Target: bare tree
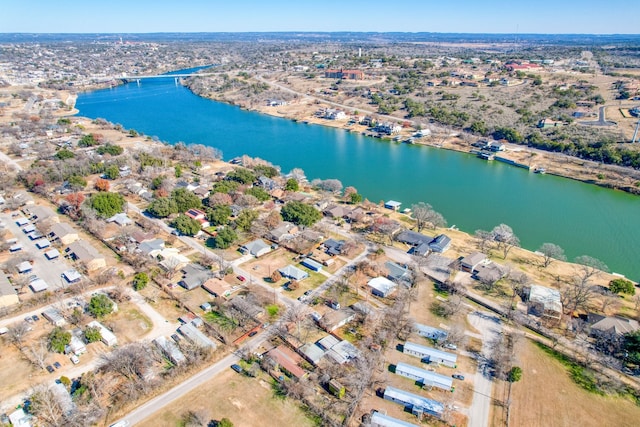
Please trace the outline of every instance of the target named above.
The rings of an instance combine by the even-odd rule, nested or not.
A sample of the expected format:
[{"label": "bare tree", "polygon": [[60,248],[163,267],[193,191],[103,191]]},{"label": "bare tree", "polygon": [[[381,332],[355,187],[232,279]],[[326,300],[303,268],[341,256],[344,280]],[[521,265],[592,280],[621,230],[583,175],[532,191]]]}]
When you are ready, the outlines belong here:
[{"label": "bare tree", "polygon": [[543,255],[543,267],[548,267],[552,262],[554,260],[566,261],[566,257],[563,249],[559,246],[555,244],[551,243],[543,243],[541,247],[537,250]]},{"label": "bare tree", "polygon": [[496,241],[498,249],[503,251],[503,257],[505,260],[509,252],[513,247],[519,247],[520,243],[519,239],[514,233],[512,229],[508,225],[504,224],[500,224],[493,229],[491,233],[494,241]]},{"label": "bare tree", "polygon": [[30,399],[30,406],[29,410],[43,423],[47,426],[56,427],[65,425],[64,408],[57,395],[53,390],[45,385],[40,385],[35,388],[31,394]]},{"label": "bare tree", "polygon": [[577,273],[578,277],[580,281],[585,282],[590,281],[591,278],[595,278],[599,276],[602,272],[608,272],[609,270],[608,266],[601,261],[595,258],[585,255],[583,255],[575,258],[575,263],[579,265]]},{"label": "bare tree", "polygon": [[182,415],[181,420],[182,424],[186,427],[206,427],[209,422],[209,416],[205,410],[189,410]]},{"label": "bare tree", "polygon": [[412,206],[411,211],[412,216],[416,221],[416,225],[419,232],[424,228],[426,224],[430,224],[433,229],[446,226],[446,221],[442,215],[434,210],[431,205],[421,202]]},{"label": "bare tree", "polygon": [[19,322],[8,327],[8,330],[7,334],[9,341],[17,347],[20,348],[26,335],[30,329],[29,325],[25,322]]},{"label": "bare tree", "polygon": [[483,253],[488,249],[488,245],[491,240],[492,240],[492,236],[491,232],[483,230],[476,230],[474,234],[477,240],[478,246],[479,251]]}]

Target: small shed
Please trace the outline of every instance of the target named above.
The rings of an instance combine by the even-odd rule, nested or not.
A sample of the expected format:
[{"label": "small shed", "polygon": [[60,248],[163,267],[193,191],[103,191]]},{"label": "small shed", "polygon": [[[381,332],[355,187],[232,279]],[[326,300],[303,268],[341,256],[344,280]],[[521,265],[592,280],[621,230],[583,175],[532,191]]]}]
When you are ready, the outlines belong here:
[{"label": "small shed", "polygon": [[78,282],[81,278],[82,277],[80,273],[76,270],[74,269],[70,269],[65,271],[62,273],[62,276],[67,282],[72,283]]},{"label": "small shed", "polygon": [[33,268],[32,264],[28,261],[22,261],[17,267],[18,272],[22,274],[24,274],[32,271],[34,269]]},{"label": "small shed", "polygon": [[396,211],[398,211],[401,205],[401,202],[396,201],[392,200],[388,200],[390,201],[385,202],[384,207],[391,210]]},{"label": "small shed", "polygon": [[310,269],[310,270],[318,272],[322,270],[323,265],[309,258],[306,258],[302,260],[300,264]]},{"label": "small shed", "polygon": [[39,249],[44,249],[50,247],[50,241],[46,239],[41,239],[37,242],[36,243],[36,247]]},{"label": "small shed", "polygon": [[34,293],[36,293],[44,291],[48,288],[48,284],[42,279],[37,279],[31,282],[30,282],[29,286]]}]

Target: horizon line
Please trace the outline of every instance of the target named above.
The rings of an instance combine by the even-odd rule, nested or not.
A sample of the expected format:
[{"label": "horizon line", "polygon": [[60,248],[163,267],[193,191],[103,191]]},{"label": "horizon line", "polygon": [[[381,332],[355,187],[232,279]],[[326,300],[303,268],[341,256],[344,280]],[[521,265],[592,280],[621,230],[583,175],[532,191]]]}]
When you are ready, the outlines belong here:
[{"label": "horizon line", "polygon": [[1,35],[85,35],[92,34],[109,35],[130,34],[143,35],[147,34],[151,35],[160,34],[275,34],[290,34],[294,33],[313,34],[337,34],[344,33],[367,34],[417,34],[462,35],[536,35],[587,36],[635,36],[640,37],[640,33],[576,33],[572,32],[564,33],[539,33],[531,32],[527,33],[519,32],[443,32],[417,31],[364,31],[344,30],[336,31],[292,30],[274,30],[270,31],[162,31],[140,32],[131,31],[111,32],[32,32],[28,31],[24,32],[8,32],[0,31]]}]

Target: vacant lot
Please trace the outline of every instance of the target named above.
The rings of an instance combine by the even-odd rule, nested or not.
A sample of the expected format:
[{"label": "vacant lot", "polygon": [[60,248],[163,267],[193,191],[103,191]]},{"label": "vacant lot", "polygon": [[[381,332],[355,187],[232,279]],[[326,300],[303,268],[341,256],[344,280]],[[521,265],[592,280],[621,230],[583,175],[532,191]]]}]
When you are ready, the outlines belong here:
[{"label": "vacant lot", "polygon": [[270,379],[249,378],[228,370],[206,385],[188,394],[140,424],[141,427],[159,427],[179,425],[180,417],[188,410],[204,410],[211,419],[219,420],[225,417],[229,418],[236,427],[271,426],[314,426],[313,422],[306,418],[302,410],[292,400],[275,398],[270,383]]},{"label": "vacant lot", "polygon": [[571,379],[563,366],[526,339],[521,343],[518,355],[523,372],[522,381],[513,386],[511,399],[512,405],[510,424],[514,426],[534,425],[555,426],[636,426],[640,417],[640,408],[628,399],[601,396],[588,392],[578,387]]}]

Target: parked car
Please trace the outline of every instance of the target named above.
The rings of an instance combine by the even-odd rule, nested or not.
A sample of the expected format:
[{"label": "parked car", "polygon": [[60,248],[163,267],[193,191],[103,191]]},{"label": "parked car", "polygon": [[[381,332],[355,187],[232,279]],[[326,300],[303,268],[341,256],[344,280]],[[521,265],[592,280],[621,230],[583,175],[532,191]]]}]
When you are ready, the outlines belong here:
[{"label": "parked car", "polygon": [[33,315],[32,318],[33,321],[39,321],[40,319],[37,315]]},{"label": "parked car", "polygon": [[308,290],[304,292],[304,295],[307,296],[311,294],[312,292],[312,290]]},{"label": "parked car", "polygon": [[181,339],[180,336],[176,334],[172,334],[171,337],[177,344]]},{"label": "parked car", "polygon": [[447,343],[443,345],[444,348],[452,350],[457,350],[457,346],[455,344]]},{"label": "parked car", "polygon": [[462,375],[458,374],[454,374],[453,373],[452,378],[460,380],[464,380],[466,378]]},{"label": "parked car", "polygon": [[70,358],[71,361],[74,365],[79,363],[79,358],[75,355],[71,355]]},{"label": "parked car", "polygon": [[54,365],[55,369],[59,369],[61,368],[61,364],[58,362],[54,362],[53,367]]},{"label": "parked car", "polygon": [[249,333],[248,336],[251,337],[255,336],[258,332],[259,331],[253,331]]},{"label": "parked car", "polygon": [[246,280],[244,276],[239,275],[238,274],[237,279],[243,282]]},{"label": "parked car", "polygon": [[236,364],[232,364],[231,366],[231,370],[232,369],[238,373],[242,373],[243,372],[243,368],[240,365]]},{"label": "parked car", "polygon": [[46,369],[49,373],[53,373],[54,372],[54,368],[50,365],[49,364],[46,368]]}]

